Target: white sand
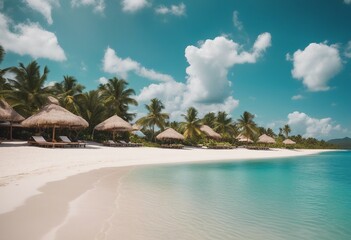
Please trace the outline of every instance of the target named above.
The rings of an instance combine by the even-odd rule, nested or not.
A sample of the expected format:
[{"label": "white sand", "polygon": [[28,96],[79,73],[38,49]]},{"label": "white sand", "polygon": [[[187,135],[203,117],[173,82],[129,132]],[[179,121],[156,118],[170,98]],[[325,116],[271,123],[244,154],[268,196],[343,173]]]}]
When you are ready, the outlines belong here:
[{"label": "white sand", "polygon": [[186,148],[181,150],[177,149],[168,149],[140,147],[132,148],[125,148],[105,147],[98,144],[91,143],[85,148],[62,148],[51,149],[29,146],[24,142],[3,142],[0,146],[0,214],[8,212],[23,204],[25,200],[34,195],[39,193],[37,189],[49,182],[60,180],[70,176],[101,168],[112,167],[131,166],[153,164],[163,164],[193,162],[214,161],[238,161],[242,160],[275,158],[301,156],[305,155],[316,154],[327,150],[298,150],[276,149],[264,151],[242,149],[224,150],[196,149]]}]

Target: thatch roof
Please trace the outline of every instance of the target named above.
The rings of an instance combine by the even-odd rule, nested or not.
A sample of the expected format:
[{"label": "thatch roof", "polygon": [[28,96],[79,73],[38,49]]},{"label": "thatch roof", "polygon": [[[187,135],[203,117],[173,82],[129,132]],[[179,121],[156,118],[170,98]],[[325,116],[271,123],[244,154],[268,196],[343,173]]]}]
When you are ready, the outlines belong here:
[{"label": "thatch roof", "polygon": [[59,127],[82,127],[84,128],[89,126],[88,122],[82,118],[74,114],[67,110],[62,107],[55,104],[48,104],[42,108],[39,112],[33,115],[22,122],[22,125],[26,127],[54,127],[52,126]]},{"label": "thatch roof", "polygon": [[172,128],[169,128],[167,129],[156,136],[156,139],[161,140],[184,140],[184,136],[176,131]]},{"label": "thatch roof", "polygon": [[131,125],[127,122],[118,116],[117,115],[113,115],[113,116],[109,118],[97,125],[96,125],[94,129],[100,131],[123,131],[132,131],[133,129]]},{"label": "thatch roof", "polygon": [[265,134],[264,134],[260,136],[258,142],[261,143],[275,143],[275,140],[271,137]]},{"label": "thatch roof", "polygon": [[1,99],[0,100],[0,121],[18,122],[20,122],[24,120],[25,118],[16,112],[5,100]]},{"label": "thatch roof", "polygon": [[133,131],[137,131],[141,129],[141,125],[140,127],[138,124],[134,124],[132,125]]},{"label": "thatch roof", "polygon": [[58,99],[54,98],[56,97],[48,96],[47,99],[47,104],[54,104],[59,105],[59,103]]},{"label": "thatch roof", "polygon": [[240,134],[235,138],[240,142],[244,142],[253,143],[253,139],[252,141],[250,138],[248,138],[241,134]]},{"label": "thatch roof", "polygon": [[221,135],[216,132],[210,127],[206,125],[202,125],[200,128],[201,131],[205,133],[208,137],[215,139],[220,139],[222,138]]},{"label": "thatch roof", "polygon": [[287,145],[292,145],[297,143],[289,139],[286,139],[282,142]]}]

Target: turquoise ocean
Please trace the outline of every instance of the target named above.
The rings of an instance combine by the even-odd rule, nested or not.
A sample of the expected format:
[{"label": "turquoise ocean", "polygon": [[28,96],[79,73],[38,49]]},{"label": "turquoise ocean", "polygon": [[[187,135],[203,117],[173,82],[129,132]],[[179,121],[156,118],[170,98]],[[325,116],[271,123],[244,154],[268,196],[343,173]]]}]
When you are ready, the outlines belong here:
[{"label": "turquoise ocean", "polygon": [[128,239],[203,239],[298,240],[351,240],[351,151],[339,152],[328,152],[316,155],[293,158],[242,161],[236,162],[219,161],[215,163],[165,165],[136,168],[123,178],[120,188],[120,197],[118,201],[119,215],[115,230],[122,236],[127,236]]}]

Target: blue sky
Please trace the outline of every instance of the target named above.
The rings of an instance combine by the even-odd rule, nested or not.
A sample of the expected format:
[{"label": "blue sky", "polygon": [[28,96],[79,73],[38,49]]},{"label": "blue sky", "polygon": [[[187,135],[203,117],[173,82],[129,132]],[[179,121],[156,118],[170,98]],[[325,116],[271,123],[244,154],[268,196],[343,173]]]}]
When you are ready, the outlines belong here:
[{"label": "blue sky", "polygon": [[89,90],[95,89],[99,84],[114,76],[126,79],[136,91],[140,106],[131,110],[142,116],[145,112],[144,105],[152,98],[156,97],[162,100],[171,116],[171,120],[179,120],[188,107],[195,106],[202,115],[210,111],[227,111],[236,120],[245,110],[254,113],[258,124],[275,130],[287,123],[292,127],[292,133],[326,139],[337,137],[351,136],[351,98],[349,93],[351,88],[351,30],[351,0],[265,0],[221,0],[191,0],[187,1],[169,0],[164,1],[152,0],[0,0],[0,43],[7,53],[1,67],[17,66],[19,62],[26,64],[35,59],[43,66],[48,66],[50,70],[48,84],[62,81],[64,75],[72,75]]}]

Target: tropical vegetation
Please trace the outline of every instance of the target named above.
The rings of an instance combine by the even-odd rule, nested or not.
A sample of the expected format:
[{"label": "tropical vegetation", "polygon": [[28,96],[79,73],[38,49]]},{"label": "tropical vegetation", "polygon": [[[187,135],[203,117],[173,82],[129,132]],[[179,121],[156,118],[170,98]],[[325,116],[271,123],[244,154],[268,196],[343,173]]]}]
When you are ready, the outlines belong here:
[{"label": "tropical vegetation", "polygon": [[[294,147],[315,148],[329,148],[333,146],[326,142],[311,138],[305,138],[300,135],[290,136],[291,130],[289,124],[281,127],[277,135],[272,129],[258,126],[254,119],[255,115],[246,111],[235,121],[224,111],[204,113],[203,118],[195,107],[189,107],[183,115],[183,121],[170,121],[170,115],[165,111],[165,107],[161,100],[156,98],[150,100],[150,104],[145,104],[146,114],[136,120],[136,114],[130,110],[130,106],[137,106],[134,89],[128,87],[128,81],[114,77],[108,80],[106,84],[100,84],[96,90],[84,91],[85,87],[73,76],[64,75],[62,81],[49,86],[47,82],[49,71],[48,67],[41,67],[35,60],[27,64],[21,63],[16,66],[4,68],[0,68],[0,98],[4,98],[15,110],[25,117],[28,117],[35,113],[47,103],[47,97],[52,96],[58,99],[61,106],[85,119],[89,124],[88,128],[80,132],[80,138],[86,139],[103,140],[110,137],[108,133],[94,133],[94,127],[107,118],[115,114],[129,122],[135,122],[146,136],[147,145],[157,146],[156,135],[167,128],[171,127],[184,135],[186,144],[194,145],[203,144],[214,147],[223,147],[243,144],[236,139],[240,135],[245,138],[256,141],[260,135],[265,134],[276,139],[275,147],[284,147],[282,141],[288,138],[298,143]],[[222,136],[221,140],[208,139],[200,129],[202,125],[207,125]],[[39,129],[18,129],[16,138],[26,138]],[[0,45],[0,64],[5,56],[4,49]],[[134,135],[122,134],[123,137],[139,138]],[[0,137],[6,137],[6,131],[1,131]]]}]

